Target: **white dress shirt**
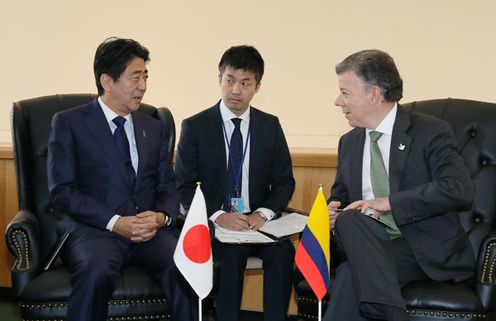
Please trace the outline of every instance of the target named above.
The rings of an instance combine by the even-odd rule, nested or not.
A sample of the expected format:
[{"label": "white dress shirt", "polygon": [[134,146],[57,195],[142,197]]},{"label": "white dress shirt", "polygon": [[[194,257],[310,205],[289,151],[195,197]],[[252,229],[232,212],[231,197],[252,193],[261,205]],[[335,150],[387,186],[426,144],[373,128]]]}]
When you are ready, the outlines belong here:
[{"label": "white dress shirt", "polygon": [[[243,138],[243,150],[244,150],[248,136],[248,132],[250,125],[250,106],[241,116],[237,116],[229,110],[221,99],[220,106],[220,111],[226,132],[224,136],[225,147],[226,155],[227,167],[229,163],[229,141],[227,141],[225,135],[230,140],[235,127],[231,119],[236,118],[240,118],[241,120],[240,130]],[[251,212],[249,196],[249,174],[250,150],[251,140],[246,147],[246,153],[243,164],[242,173],[241,197],[243,198],[243,212],[247,213]],[[256,210],[260,212],[269,220],[275,216],[275,213],[270,209],[261,207]],[[215,221],[218,216],[225,212],[222,210],[217,210],[210,218],[210,220]]]},{"label": "white dress shirt", "polygon": [[[381,132],[383,135],[379,138],[378,143],[382,156],[386,171],[389,177],[389,160],[391,143],[392,133],[396,117],[397,109],[397,103],[391,110],[377,127],[374,131]],[[370,173],[370,139],[369,134],[372,130],[370,129],[366,129],[363,155],[362,178],[362,198],[365,200],[375,199],[375,197],[372,188]]]}]

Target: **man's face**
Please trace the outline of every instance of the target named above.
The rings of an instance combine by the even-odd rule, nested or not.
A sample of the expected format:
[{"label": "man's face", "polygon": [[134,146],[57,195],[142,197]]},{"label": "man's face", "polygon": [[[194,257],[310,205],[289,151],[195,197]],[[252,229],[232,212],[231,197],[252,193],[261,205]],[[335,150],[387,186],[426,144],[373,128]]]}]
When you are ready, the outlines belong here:
[{"label": "man's face", "polygon": [[239,116],[247,110],[253,97],[258,91],[260,84],[256,82],[255,74],[251,71],[246,71],[242,69],[235,69],[228,65],[221,76],[220,74],[220,84],[222,97],[225,104],[230,110],[230,111]]},{"label": "man's face", "polygon": [[133,58],[125,70],[116,81],[112,80],[110,76],[106,75],[108,77],[103,80],[107,84],[102,84],[105,90],[104,101],[113,111],[120,115],[126,115],[135,111],[139,108],[141,102],[147,88],[147,84],[148,72],[145,65],[145,61],[141,58]]},{"label": "man's face", "polygon": [[375,124],[374,119],[374,109],[372,103],[372,96],[373,94],[371,88],[366,86],[364,82],[352,71],[347,71],[337,76],[338,78],[340,93],[336,99],[335,105],[341,108],[351,127],[361,127],[373,129]]}]

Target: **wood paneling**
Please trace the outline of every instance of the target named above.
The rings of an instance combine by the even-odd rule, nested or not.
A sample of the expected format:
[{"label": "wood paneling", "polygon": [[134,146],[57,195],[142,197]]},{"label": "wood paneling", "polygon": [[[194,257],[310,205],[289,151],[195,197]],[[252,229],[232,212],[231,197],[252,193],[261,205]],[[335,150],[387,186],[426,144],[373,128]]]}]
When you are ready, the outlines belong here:
[{"label": "wood paneling", "polygon": [[[296,182],[295,192],[289,206],[309,213],[319,186],[322,184],[325,195],[329,197],[329,191],[336,174],[337,162],[336,149],[301,149],[291,149],[293,164],[293,170]],[[0,145],[0,228],[3,233],[8,223],[18,211],[15,171],[11,147]],[[263,311],[263,272],[259,270],[253,270],[245,272],[245,279],[242,302],[242,309],[256,311]],[[13,258],[8,251],[5,244],[5,237],[0,237],[0,287],[11,287],[11,281],[10,269],[13,263]],[[296,298],[293,290],[290,303],[289,313],[293,315],[297,314],[296,305]],[[296,238],[293,244],[297,244]]]},{"label": "wood paneling", "polygon": [[[8,224],[18,211],[16,180],[12,149],[9,147],[0,146],[0,230],[3,234]],[[10,271],[14,261],[13,257],[7,249],[6,245],[5,236],[0,237],[0,287],[11,287],[11,273]]]}]

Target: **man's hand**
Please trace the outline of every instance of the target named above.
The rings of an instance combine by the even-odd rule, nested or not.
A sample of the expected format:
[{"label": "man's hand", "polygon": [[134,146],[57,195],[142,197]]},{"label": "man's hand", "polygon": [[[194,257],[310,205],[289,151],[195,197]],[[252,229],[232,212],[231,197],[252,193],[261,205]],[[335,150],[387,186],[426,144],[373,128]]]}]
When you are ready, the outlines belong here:
[{"label": "man's hand", "polygon": [[248,221],[250,229],[256,231],[262,227],[265,223],[266,222],[266,218],[261,215],[259,211],[258,213],[257,211],[247,216]]},{"label": "man's hand", "polygon": [[121,216],[116,222],[112,231],[135,242],[144,242],[150,240],[156,235],[157,229],[164,225],[165,215],[162,213],[150,211],[146,211],[140,213],[135,216]]},{"label": "man's hand", "polygon": [[222,227],[232,230],[236,230],[238,231],[250,228],[250,224],[246,215],[240,214],[236,212],[227,213],[225,212],[221,214],[216,218],[215,223],[221,226]]},{"label": "man's hand", "polygon": [[330,222],[330,228],[333,229],[335,224],[335,223],[337,216],[342,212],[335,211],[341,206],[341,202],[335,201],[331,201],[328,205],[328,211]]},{"label": "man's hand", "polygon": [[357,210],[364,214],[370,213],[374,218],[378,219],[383,212],[387,212],[391,211],[391,207],[389,201],[387,197],[383,198],[380,198],[368,200],[362,200],[356,201],[347,206],[345,210],[352,209]]}]

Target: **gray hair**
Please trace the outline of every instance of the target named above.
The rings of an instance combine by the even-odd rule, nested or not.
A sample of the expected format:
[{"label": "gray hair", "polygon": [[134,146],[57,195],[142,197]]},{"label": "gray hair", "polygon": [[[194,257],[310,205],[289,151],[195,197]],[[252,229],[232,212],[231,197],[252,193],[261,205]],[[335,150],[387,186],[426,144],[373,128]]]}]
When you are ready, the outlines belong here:
[{"label": "gray hair", "polygon": [[384,99],[389,102],[397,102],[402,98],[403,82],[392,57],[388,53],[375,49],[370,50],[365,50],[357,52],[349,56],[335,66],[336,74],[339,75],[347,71],[352,71],[363,81],[368,85],[373,86],[377,86],[381,89]]}]

